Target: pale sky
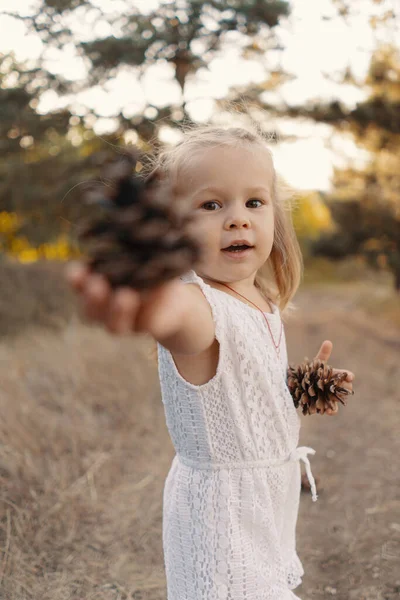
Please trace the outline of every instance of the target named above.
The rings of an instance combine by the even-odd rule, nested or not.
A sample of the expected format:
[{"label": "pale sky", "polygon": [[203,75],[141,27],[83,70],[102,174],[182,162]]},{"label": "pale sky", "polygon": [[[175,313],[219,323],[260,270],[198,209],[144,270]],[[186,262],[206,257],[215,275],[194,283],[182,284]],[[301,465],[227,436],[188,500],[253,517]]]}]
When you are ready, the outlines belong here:
[{"label": "pale sky", "polygon": [[[376,39],[368,22],[371,15],[380,13],[396,0],[385,0],[379,5],[370,0],[363,0],[361,13],[347,24],[340,18],[325,21],[322,17],[336,15],[331,0],[292,0],[292,14],[276,31],[285,48],[283,52],[269,52],[256,62],[240,58],[240,42],[236,33],[232,31],[228,44],[211,63],[208,69],[202,69],[187,83],[185,94],[188,110],[194,120],[205,121],[215,115],[215,100],[226,95],[230,86],[264,82],[267,78],[269,69],[280,66],[297,77],[282,86],[277,94],[265,93],[265,100],[295,104],[315,99],[339,99],[351,106],[364,98],[363,92],[354,87],[329,81],[326,75],[335,80],[348,65],[360,80],[365,75]],[[326,125],[287,119],[270,119],[267,114],[266,123],[274,126],[281,134],[294,134],[300,136],[298,141],[279,142],[272,147],[277,171],[292,185],[301,189],[329,190],[333,165],[344,165],[349,157],[354,165],[366,159],[367,155],[356,147],[351,138],[345,139]],[[85,114],[85,107],[91,107],[104,117],[94,126],[98,136],[115,128],[114,114],[123,109],[125,116],[129,117],[143,110],[146,100],[157,106],[181,102],[180,88],[174,80],[172,67],[166,63],[152,66],[140,83],[134,68],[124,68],[116,78],[107,82],[103,89],[97,87],[75,96],[58,99],[52,91],[43,93],[38,109],[42,113],[69,103],[77,114]],[[0,18],[0,52],[14,51],[18,59],[34,61],[43,46],[35,35],[26,35],[24,24],[5,16]],[[126,6],[136,6],[145,13],[160,4],[158,0],[92,0],[103,10],[105,21],[96,27],[90,24],[90,17],[69,23],[81,39],[112,34],[111,28],[106,21],[108,15],[126,10]],[[67,46],[61,51],[47,50],[47,69],[71,79],[84,79],[87,66],[76,54],[73,46]],[[12,4],[5,0],[0,0],[0,8],[28,15],[31,7],[37,6],[37,0],[13,0]],[[162,137],[167,141],[173,139],[165,129]]]}]

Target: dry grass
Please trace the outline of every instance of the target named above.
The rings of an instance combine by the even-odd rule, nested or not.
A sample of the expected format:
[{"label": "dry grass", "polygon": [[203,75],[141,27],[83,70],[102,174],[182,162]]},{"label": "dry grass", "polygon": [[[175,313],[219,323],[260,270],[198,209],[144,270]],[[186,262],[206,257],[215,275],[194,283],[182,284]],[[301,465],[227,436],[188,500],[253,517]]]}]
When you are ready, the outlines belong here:
[{"label": "dry grass", "polygon": [[2,337],[0,350],[0,598],[7,600],[120,600],[124,599],[159,600],[166,598],[162,543],[162,489],[174,452],[166,427],[155,364],[146,357],[152,342],[145,337],[113,337],[101,329],[83,324],[76,313],[76,302],[60,275],[58,266],[47,265],[17,266],[0,263],[0,330]]},{"label": "dry grass", "polygon": [[3,259],[0,263],[0,336],[15,335],[33,326],[40,326],[56,330],[65,326],[73,317],[76,310],[76,304],[75,299],[60,276],[60,263],[55,263],[43,261],[30,265],[7,261]]},{"label": "dry grass", "polygon": [[[173,455],[173,449],[165,427],[155,364],[146,360],[150,341],[145,337],[115,338],[99,328],[83,325],[75,313],[74,299],[56,271],[45,273],[43,266],[17,268],[1,265],[1,276],[12,288],[2,286],[0,312],[3,340],[0,346],[0,591],[0,597],[9,600],[32,598],[39,600],[150,598],[163,598],[165,583],[161,539],[162,485]],[[19,298],[17,302],[12,301],[11,289]]]},{"label": "dry grass", "polygon": [[0,347],[1,369],[1,433],[0,460],[1,494],[0,510],[1,520],[0,542],[2,551],[0,574],[5,599],[12,600],[27,598],[60,600],[70,598],[141,598],[130,593],[150,587],[156,592],[165,586],[160,539],[161,485],[173,453],[164,431],[154,365],[145,360],[145,343],[126,338],[117,340],[98,329],[75,324],[59,332],[32,331]]}]

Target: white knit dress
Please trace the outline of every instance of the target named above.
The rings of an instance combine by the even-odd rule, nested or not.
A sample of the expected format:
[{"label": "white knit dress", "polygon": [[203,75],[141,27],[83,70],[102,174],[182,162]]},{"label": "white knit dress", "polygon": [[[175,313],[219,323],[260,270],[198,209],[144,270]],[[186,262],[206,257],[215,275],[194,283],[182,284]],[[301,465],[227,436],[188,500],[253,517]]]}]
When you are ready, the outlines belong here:
[{"label": "white knit dress", "polygon": [[[285,335],[282,331],[279,359],[262,313],[226,293],[211,287],[192,270],[180,279],[198,284],[210,304],[220,347],[219,362],[215,376],[205,384],[193,385],[180,376],[170,352],[158,343],[159,377],[167,425],[176,453],[165,483],[163,499],[163,544],[168,600],[300,600],[291,590],[301,584],[304,571],[296,550],[295,532],[300,498],[301,474],[299,459],[304,460],[313,489],[313,500],[317,499],[314,483],[306,454],[316,452],[309,447],[298,448],[300,420],[286,383],[288,362]],[[276,343],[278,343],[281,323],[279,308],[273,303],[273,314],[266,313]]]}]

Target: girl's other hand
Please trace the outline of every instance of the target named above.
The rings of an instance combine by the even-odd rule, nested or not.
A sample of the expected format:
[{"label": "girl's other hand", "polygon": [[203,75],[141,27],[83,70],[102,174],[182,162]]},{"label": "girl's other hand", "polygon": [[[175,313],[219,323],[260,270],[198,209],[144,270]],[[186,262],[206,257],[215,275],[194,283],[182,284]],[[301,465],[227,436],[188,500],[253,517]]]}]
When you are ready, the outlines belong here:
[{"label": "girl's other hand", "polygon": [[[353,382],[355,377],[354,373],[347,369],[332,368],[332,375],[337,375],[335,374],[346,372],[347,374],[346,378],[342,381],[342,387],[348,389],[351,394],[353,391]],[[329,340],[325,340],[322,344],[315,358],[318,359],[328,361],[330,357],[333,347],[333,343]],[[334,411],[329,408],[325,412],[330,416],[338,414],[339,406],[338,403]]]},{"label": "girl's other hand", "polygon": [[128,287],[120,287],[116,289],[112,289],[107,280],[102,276],[89,270],[85,263],[75,262],[68,265],[66,269],[66,278],[71,286],[80,297],[82,311],[87,320],[102,323],[111,333],[120,334],[127,334],[133,332],[146,332],[159,335],[168,335],[178,325],[181,311],[184,307],[180,305],[177,290],[182,286],[179,281],[173,280],[157,287],[150,291],[140,292]]}]

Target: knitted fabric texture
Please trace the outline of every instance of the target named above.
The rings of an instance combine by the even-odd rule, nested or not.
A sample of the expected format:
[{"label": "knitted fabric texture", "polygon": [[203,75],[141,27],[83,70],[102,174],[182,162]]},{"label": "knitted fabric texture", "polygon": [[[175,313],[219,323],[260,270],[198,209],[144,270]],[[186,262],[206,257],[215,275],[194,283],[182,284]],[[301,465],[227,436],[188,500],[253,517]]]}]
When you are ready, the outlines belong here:
[{"label": "knitted fabric texture", "polygon": [[[264,318],[260,312],[221,290],[214,289],[192,270],[181,277],[182,282],[198,284],[210,306],[220,349],[216,374],[205,384],[195,385],[185,380],[178,371],[171,353],[158,342],[158,367],[162,397],[168,430],[176,453],[165,482],[163,497],[163,544],[168,600],[301,600],[291,591],[301,584],[304,570],[296,551],[295,532],[300,499],[301,475],[298,448],[300,421],[286,382],[288,362],[285,334],[283,330],[278,357]],[[281,323],[279,307],[273,303],[273,314],[266,313],[276,344],[279,339]],[[301,448],[312,453],[313,449]]]}]

